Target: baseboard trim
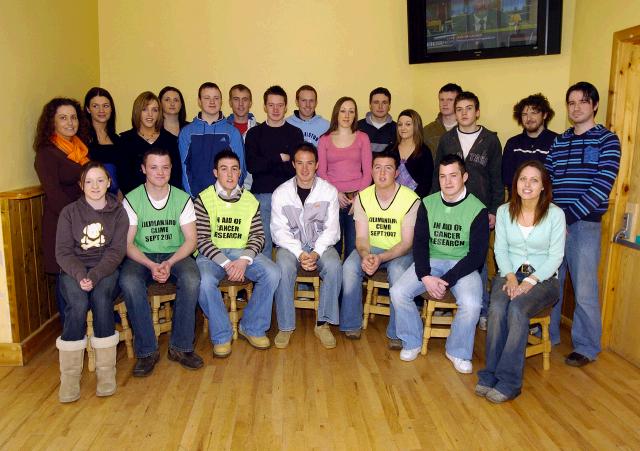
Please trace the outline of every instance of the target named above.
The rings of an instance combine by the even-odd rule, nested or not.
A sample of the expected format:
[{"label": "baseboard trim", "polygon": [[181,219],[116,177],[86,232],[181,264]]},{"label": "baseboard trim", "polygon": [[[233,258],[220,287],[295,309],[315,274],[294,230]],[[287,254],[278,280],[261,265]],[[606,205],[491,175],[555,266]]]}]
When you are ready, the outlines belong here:
[{"label": "baseboard trim", "polygon": [[38,329],[20,343],[0,343],[0,365],[5,366],[23,366],[44,348],[54,341],[61,331],[61,326],[59,316],[60,315],[56,314],[46,322]]}]

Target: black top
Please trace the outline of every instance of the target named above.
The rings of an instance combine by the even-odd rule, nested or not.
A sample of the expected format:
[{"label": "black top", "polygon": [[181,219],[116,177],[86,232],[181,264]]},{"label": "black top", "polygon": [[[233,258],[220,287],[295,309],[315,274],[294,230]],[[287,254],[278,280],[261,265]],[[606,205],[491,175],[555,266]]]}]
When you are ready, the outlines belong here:
[{"label": "black top", "polygon": [[121,138],[119,143],[120,149],[122,155],[121,164],[117,169],[120,188],[123,194],[126,194],[141,184],[145,182],[146,178],[141,169],[143,155],[148,150],[152,148],[162,148],[167,150],[170,154],[172,166],[171,174],[169,183],[174,186],[182,190],[182,166],[178,149],[177,137],[164,129],[161,130],[159,136],[154,143],[150,144],[143,138],[138,133],[136,129],[131,129],[121,134]]},{"label": "black top", "polygon": [[517,135],[512,137],[506,142],[502,158],[502,172],[503,184],[511,191],[513,178],[518,167],[526,161],[533,160],[537,160],[544,163],[551,147],[558,134],[545,128],[536,138],[529,137],[525,131]]},{"label": "black top", "polygon": [[[432,153],[426,144],[422,144],[420,155],[416,155],[415,152],[406,160],[405,167],[417,185],[415,192],[420,198],[426,197],[430,193],[434,169]],[[386,149],[394,151],[399,155],[398,147],[394,144]]]},{"label": "black top", "polygon": [[[286,122],[281,127],[271,127],[265,122],[249,129],[246,136],[245,145],[245,155],[248,171],[253,175],[252,193],[256,194],[263,193],[271,193],[281,184],[295,175],[295,171],[292,164],[294,147],[303,142],[304,138],[300,129]],[[282,153],[290,155],[291,161],[283,162],[280,155]]]},{"label": "black top", "polygon": [[122,159],[123,157],[121,149],[119,136],[110,137],[114,144],[100,144],[97,140],[93,140],[88,144],[89,154],[89,158],[93,161],[102,163],[106,168],[111,178],[111,185],[109,189],[109,192],[116,194],[119,188],[119,184],[117,172],[117,168],[122,167],[123,163]]},{"label": "black top", "polygon": [[307,188],[303,188],[298,185],[296,185],[297,189],[297,193],[303,205],[304,205],[306,199],[309,195],[311,190],[311,188],[305,189]]}]

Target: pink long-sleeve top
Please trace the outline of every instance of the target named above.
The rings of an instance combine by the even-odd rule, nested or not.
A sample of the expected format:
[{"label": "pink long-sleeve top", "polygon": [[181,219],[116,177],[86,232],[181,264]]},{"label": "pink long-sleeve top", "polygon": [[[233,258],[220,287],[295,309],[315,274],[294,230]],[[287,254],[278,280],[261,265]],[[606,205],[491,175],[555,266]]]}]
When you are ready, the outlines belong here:
[{"label": "pink long-sleeve top", "polygon": [[330,135],[323,135],[320,139],[318,145],[318,156],[319,164],[317,174],[334,185],[339,192],[348,192],[359,191],[371,185],[371,173],[372,157],[370,141],[367,135],[360,131],[356,131],[356,139],[349,147],[339,148],[334,145]]}]

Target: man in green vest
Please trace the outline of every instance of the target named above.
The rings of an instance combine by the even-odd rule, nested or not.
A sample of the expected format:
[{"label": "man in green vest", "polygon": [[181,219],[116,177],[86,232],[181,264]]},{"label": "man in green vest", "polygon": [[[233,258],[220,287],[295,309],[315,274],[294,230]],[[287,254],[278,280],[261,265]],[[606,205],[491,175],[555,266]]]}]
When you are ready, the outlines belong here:
[{"label": "man in green vest", "polygon": [[[361,191],[353,203],[356,234],[356,248],[348,257],[343,265],[343,284],[342,303],[340,313],[340,330],[344,332],[346,337],[352,339],[360,339],[363,316],[362,282],[365,275],[372,276],[379,268],[387,268],[389,284],[393,286],[414,260],[411,253],[416,215],[419,204],[419,197],[411,190],[396,182],[400,162],[398,154],[385,151],[373,154],[372,171],[373,185]],[[390,320],[386,331],[390,349],[400,349],[402,345],[396,334],[394,309],[391,305]]]},{"label": "man in green vest", "polygon": [[134,345],[137,361],[133,369],[133,375],[137,377],[150,375],[159,358],[158,347],[147,297],[147,284],[152,280],[162,284],[170,280],[176,282],[177,289],[168,354],[169,359],[178,362],[185,368],[196,369],[203,365],[202,359],[193,351],[195,327],[195,312],[200,282],[200,275],[196,264],[191,255],[195,249],[196,241],[195,215],[192,202],[188,194],[170,185],[171,161],[168,151],[153,147],[144,154],[142,170],[146,177],[145,183],[126,194],[123,205],[129,217],[129,229],[127,239],[127,257],[121,269],[119,283],[124,296],[134,335]]},{"label": "man in green vest", "polygon": [[215,155],[213,174],[217,182],[203,190],[195,200],[198,251],[197,264],[200,270],[201,281],[199,303],[209,320],[210,338],[213,344],[213,356],[221,358],[227,357],[231,352],[232,327],[218,285],[225,277],[232,282],[242,282],[245,278],[254,282],[254,288],[239,325],[238,331],[253,347],[264,350],[270,347],[270,339],[265,335],[270,326],[273,297],[280,278],[280,271],[276,264],[261,253],[264,243],[264,235],[258,201],[248,190],[243,190],[238,184],[241,174],[241,168],[238,156],[228,148]]},{"label": "man in green vest", "polygon": [[403,348],[400,354],[401,360],[410,361],[416,358],[421,349],[423,330],[422,320],[413,299],[426,291],[432,299],[442,299],[448,288],[455,297],[458,308],[446,344],[446,355],[459,373],[471,373],[475,328],[479,318],[482,302],[482,283],[478,270],[483,264],[487,252],[489,233],[487,208],[475,196],[467,191],[465,184],[468,177],[463,159],[455,154],[448,154],[440,160],[438,171],[441,190],[423,199],[416,222],[413,249],[414,262],[391,289],[391,302],[396,312],[396,326],[398,337],[402,340]]}]

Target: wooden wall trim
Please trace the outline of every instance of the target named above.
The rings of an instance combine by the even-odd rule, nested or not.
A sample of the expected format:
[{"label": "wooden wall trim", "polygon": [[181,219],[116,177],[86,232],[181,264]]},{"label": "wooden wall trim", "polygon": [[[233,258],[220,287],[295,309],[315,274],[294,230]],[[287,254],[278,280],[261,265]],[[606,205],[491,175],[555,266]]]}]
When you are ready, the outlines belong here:
[{"label": "wooden wall trim", "polygon": [[0,192],[0,199],[9,199],[14,200],[27,199],[39,196],[44,194],[44,192],[39,184],[38,186],[33,186],[10,191]]}]

